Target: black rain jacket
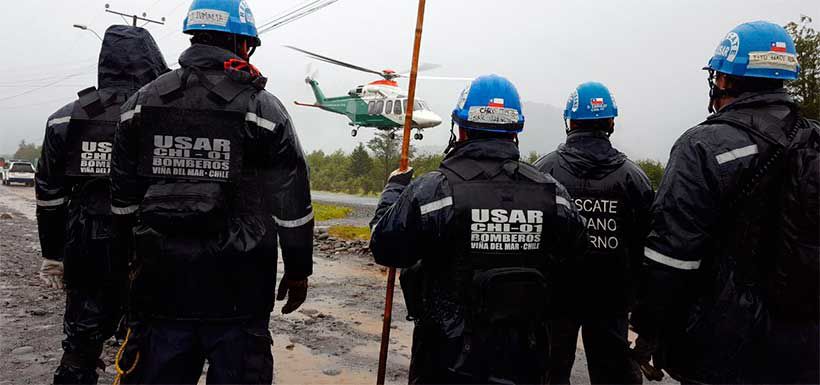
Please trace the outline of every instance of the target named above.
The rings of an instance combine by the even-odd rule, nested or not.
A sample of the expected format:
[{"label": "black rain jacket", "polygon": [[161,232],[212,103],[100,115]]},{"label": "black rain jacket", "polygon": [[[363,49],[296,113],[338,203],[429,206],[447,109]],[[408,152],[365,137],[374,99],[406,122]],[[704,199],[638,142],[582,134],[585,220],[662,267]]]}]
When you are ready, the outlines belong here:
[{"label": "black rain jacket", "polygon": [[[73,117],[88,118],[82,110],[80,101],[74,101],[61,108],[49,117],[36,176],[37,215],[42,254],[46,259],[65,260],[66,282],[70,287],[90,283],[78,278],[82,275],[90,275],[92,279],[99,280],[104,278],[95,273],[104,273],[110,268],[109,249],[111,236],[110,189],[107,177],[82,177],[66,175],[69,133]],[[100,101],[106,112],[100,114],[97,118],[102,119],[110,116],[114,124],[119,118],[119,106],[136,91],[168,70],[164,59],[152,36],[146,29],[127,26],[111,26],[105,33],[98,64],[98,90]]]},{"label": "black rain jacket", "polygon": [[[232,319],[263,315],[272,311],[276,277],[277,247],[281,247],[286,273],[294,279],[305,278],[312,273],[313,212],[311,204],[308,166],[290,117],[282,103],[264,89],[264,79],[248,71],[229,68],[228,63],[240,60],[232,52],[213,46],[195,44],[182,53],[179,62],[182,68],[170,72],[140,90],[123,105],[121,121],[116,136],[112,162],[112,210],[118,223],[117,232],[123,243],[136,246],[136,276],[132,295],[134,311],[148,317],[207,319]],[[174,229],[172,234],[144,222],[146,194],[150,189],[179,179],[149,178],[138,174],[138,159],[152,154],[140,152],[140,141],[152,132],[153,127],[143,122],[143,116],[149,108],[171,111],[201,111],[206,114],[230,111],[244,115],[236,124],[241,127],[243,156],[241,173],[236,181],[223,185],[227,201],[214,203],[226,208],[225,219],[212,236],[203,236],[190,229]],[[158,206],[182,208],[193,202],[171,197],[167,203],[158,202]],[[208,195],[207,184],[192,184],[190,193]],[[153,117],[167,122],[174,118],[175,112],[165,112],[170,115]]]},{"label": "black rain jacket", "polygon": [[[447,340],[459,338],[463,329],[464,314],[458,289],[454,287],[458,269],[453,249],[463,242],[455,242],[449,239],[451,228],[456,227],[455,208],[459,203],[453,203],[453,189],[442,171],[434,171],[418,177],[407,186],[397,183],[388,183],[383,192],[371,225],[372,233],[370,246],[376,262],[382,265],[406,269],[420,261],[424,266],[424,308],[422,318],[414,332],[410,379],[411,383],[443,380],[436,373],[446,372],[448,366],[458,353],[445,348]],[[568,263],[570,259],[582,254],[587,242],[582,220],[577,211],[569,202],[571,198],[564,187],[548,175],[544,175],[549,183],[555,184],[556,194],[556,221],[562,224],[543,231],[550,234],[550,239],[560,239],[559,243],[544,246],[551,254],[543,256],[551,270]],[[467,159],[500,164],[509,160],[518,160],[520,156],[516,143],[491,139],[480,139],[461,142],[447,155],[446,160]],[[545,271],[548,280],[554,279],[551,271]],[[428,271],[432,266],[445,271]]]},{"label": "black rain jacket", "polygon": [[[764,304],[766,275],[771,273],[774,255],[763,252],[775,239],[768,239],[763,231],[767,218],[774,219],[781,214],[766,209],[775,207],[780,197],[771,197],[767,206],[764,197],[752,197],[764,202],[762,206],[748,212],[737,202],[743,188],[773,153],[772,141],[784,147],[789,143],[787,135],[797,118],[797,106],[784,90],[743,94],[712,117],[730,117],[749,129],[742,129],[736,124],[708,120],[683,134],[674,145],[651,211],[650,233],[646,243],[644,263],[647,267],[645,298],[633,314],[633,323],[638,333],[659,337],[662,343],[656,359],[662,366],[689,379],[711,383],[727,383],[766,381],[759,373],[780,366],[769,359],[756,361],[754,355],[778,354],[765,347],[765,339],[776,341],[780,339],[767,325],[768,313]],[[804,357],[817,357],[816,341],[790,345],[790,353],[805,351]],[[791,334],[817,333],[817,322],[810,322],[806,328],[796,325],[789,328]],[[799,373],[781,373],[780,382]],[[750,235],[736,234],[739,229],[746,229]]]},{"label": "black rain jacket", "polygon": [[571,271],[562,276],[570,281],[563,287],[571,287],[573,291],[558,298],[580,315],[589,316],[609,316],[613,313],[623,313],[633,304],[639,268],[642,260],[644,243],[648,230],[648,213],[654,194],[647,176],[639,167],[611,145],[609,138],[600,131],[570,131],[565,144],[561,144],[557,150],[539,159],[534,165],[540,170],[551,175],[566,187],[580,213],[586,220],[591,245],[585,256],[576,259]]}]

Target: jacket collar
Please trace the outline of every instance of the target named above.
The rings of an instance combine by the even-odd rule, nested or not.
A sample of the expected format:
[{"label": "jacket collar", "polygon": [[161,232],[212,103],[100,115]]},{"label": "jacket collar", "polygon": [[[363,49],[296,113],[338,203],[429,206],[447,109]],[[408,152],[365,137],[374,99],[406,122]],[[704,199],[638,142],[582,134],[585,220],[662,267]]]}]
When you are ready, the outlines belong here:
[{"label": "jacket collar", "polygon": [[516,160],[520,159],[520,152],[516,143],[508,140],[494,139],[473,139],[456,143],[454,148],[444,159],[467,158],[473,159]]},{"label": "jacket collar", "polygon": [[781,88],[782,89],[764,92],[750,92],[741,94],[740,96],[720,110],[719,113],[727,112],[727,111],[750,108],[756,108],[768,105],[779,104],[796,107],[796,104],[790,95],[786,91],[785,89]]},{"label": "jacket collar", "polygon": [[193,44],[181,54],[179,61],[180,67],[195,67],[201,69],[224,69],[224,63],[232,59],[241,59],[232,52],[218,47],[201,44]]}]

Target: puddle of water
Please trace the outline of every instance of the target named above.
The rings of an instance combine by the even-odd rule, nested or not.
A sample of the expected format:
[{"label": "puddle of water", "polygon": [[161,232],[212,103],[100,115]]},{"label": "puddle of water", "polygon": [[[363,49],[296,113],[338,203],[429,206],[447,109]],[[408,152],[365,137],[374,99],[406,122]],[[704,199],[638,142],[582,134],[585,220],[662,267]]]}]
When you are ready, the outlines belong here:
[{"label": "puddle of water", "polygon": [[[323,354],[312,354],[311,349],[299,344],[294,344],[292,349],[285,348],[292,344],[287,336],[277,334],[274,338],[274,348],[275,384],[365,384],[375,382],[375,365],[370,369],[352,367],[343,363],[342,358]],[[322,372],[327,369],[336,369],[341,372],[337,375],[327,375]]]}]

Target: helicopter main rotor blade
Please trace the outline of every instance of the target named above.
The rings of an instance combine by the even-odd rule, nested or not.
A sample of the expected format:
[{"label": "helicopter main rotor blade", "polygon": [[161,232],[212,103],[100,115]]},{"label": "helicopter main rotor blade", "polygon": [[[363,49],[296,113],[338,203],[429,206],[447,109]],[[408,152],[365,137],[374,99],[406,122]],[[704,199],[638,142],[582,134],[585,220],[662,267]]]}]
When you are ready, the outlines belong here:
[{"label": "helicopter main rotor blade", "polygon": [[[464,77],[450,77],[430,76],[417,76],[417,79],[422,80],[432,80],[455,81],[470,81],[474,80],[474,78]],[[407,78],[409,78],[409,76],[401,74],[400,77]]]},{"label": "helicopter main rotor blade", "polygon": [[[442,67],[442,65],[433,63],[421,63],[418,68],[418,72],[426,71]],[[405,76],[409,76],[410,71],[409,70],[405,70],[403,71],[399,71],[400,76],[404,77]]]},{"label": "helicopter main rotor blade", "polygon": [[383,72],[377,71],[363,67],[344,62],[331,58],[324,56],[289,45],[284,45],[284,47],[300,52],[309,56],[315,59],[336,65],[360,71],[375,74],[384,77],[385,75]]}]

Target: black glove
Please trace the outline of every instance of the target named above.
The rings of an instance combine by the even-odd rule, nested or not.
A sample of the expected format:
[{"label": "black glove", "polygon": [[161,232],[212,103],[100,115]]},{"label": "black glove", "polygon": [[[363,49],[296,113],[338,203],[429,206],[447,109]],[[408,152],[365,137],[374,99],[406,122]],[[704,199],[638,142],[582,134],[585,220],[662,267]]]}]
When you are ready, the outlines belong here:
[{"label": "black glove", "polygon": [[641,370],[648,380],[653,381],[660,381],[665,377],[661,367],[658,367],[656,362],[650,363],[650,362],[658,349],[658,344],[657,339],[638,336],[635,342],[635,346],[632,350],[632,358],[639,366]]},{"label": "black glove", "polygon": [[281,311],[284,314],[288,314],[299,308],[304,302],[306,298],[308,286],[308,279],[291,279],[286,272],[278,285],[277,301],[283,301],[287,296],[287,301]]},{"label": "black glove", "polygon": [[393,171],[390,175],[388,179],[388,183],[395,183],[404,186],[408,185],[412,179],[414,171],[412,167],[408,167],[408,169],[403,171],[399,169]]}]

